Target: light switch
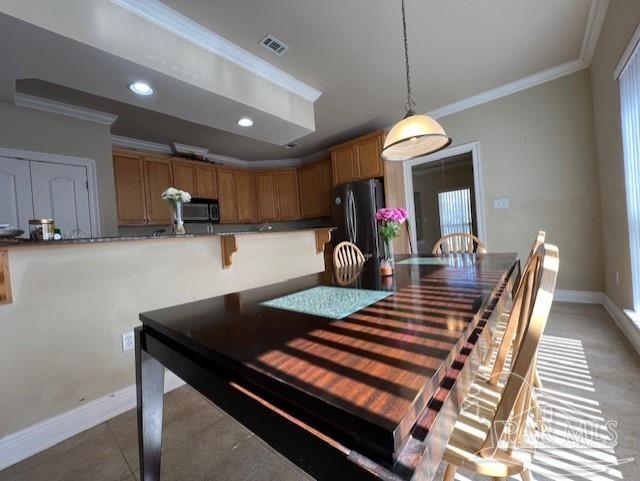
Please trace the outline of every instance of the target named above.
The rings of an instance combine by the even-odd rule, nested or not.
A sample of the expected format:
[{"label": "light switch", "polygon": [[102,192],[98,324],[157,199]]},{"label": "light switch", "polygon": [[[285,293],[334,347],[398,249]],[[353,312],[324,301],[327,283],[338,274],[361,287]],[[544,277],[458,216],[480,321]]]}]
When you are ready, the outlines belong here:
[{"label": "light switch", "polygon": [[504,197],[502,198],[497,198],[493,200],[493,208],[496,209],[506,209],[510,207],[509,199],[508,197]]}]

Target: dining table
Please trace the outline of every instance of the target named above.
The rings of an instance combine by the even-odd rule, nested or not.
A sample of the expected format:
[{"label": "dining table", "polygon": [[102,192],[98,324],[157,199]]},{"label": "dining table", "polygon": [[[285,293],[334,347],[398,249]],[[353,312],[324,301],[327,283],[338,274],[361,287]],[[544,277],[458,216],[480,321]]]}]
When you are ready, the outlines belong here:
[{"label": "dining table", "polygon": [[319,480],[433,480],[469,388],[490,346],[492,327],[508,308],[521,269],[516,253],[434,255],[396,255],[392,276],[381,276],[379,260],[371,259],[361,265],[336,268],[270,285],[141,313],[141,325],[135,329],[135,354],[140,471],[142,481],[160,480],[164,373],[167,368],[311,476]]}]

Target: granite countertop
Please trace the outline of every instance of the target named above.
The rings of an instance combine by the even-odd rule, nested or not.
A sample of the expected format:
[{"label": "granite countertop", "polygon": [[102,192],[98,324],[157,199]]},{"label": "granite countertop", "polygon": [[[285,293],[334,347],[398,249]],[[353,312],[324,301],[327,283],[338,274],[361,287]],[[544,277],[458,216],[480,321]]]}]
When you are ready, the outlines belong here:
[{"label": "granite countertop", "polygon": [[127,241],[155,240],[174,239],[186,239],[198,237],[209,237],[235,235],[248,235],[292,232],[313,231],[323,229],[335,229],[335,227],[330,227],[323,226],[319,227],[289,228],[281,229],[275,229],[263,231],[244,231],[217,233],[210,234],[206,233],[177,235],[171,234],[128,236],[67,239],[48,241],[36,241],[28,239],[0,239],[0,248],[31,247],[46,247],[62,245],[107,243]]}]

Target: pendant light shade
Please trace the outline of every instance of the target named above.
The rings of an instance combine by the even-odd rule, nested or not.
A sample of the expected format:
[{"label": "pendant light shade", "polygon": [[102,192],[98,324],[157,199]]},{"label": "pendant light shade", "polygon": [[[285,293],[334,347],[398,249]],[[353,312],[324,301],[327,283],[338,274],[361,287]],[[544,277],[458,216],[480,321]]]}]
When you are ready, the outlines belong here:
[{"label": "pendant light shade", "polygon": [[427,115],[415,115],[415,102],[412,96],[406,20],[405,0],[401,0],[405,61],[407,96],[407,102],[405,106],[406,115],[403,119],[395,124],[386,137],[381,155],[382,159],[390,161],[403,161],[427,155],[443,149],[451,144],[452,140],[437,121]]},{"label": "pendant light shade", "polygon": [[381,155],[384,160],[393,161],[403,161],[427,155],[436,152],[445,148],[451,144],[452,139],[448,137],[441,125],[431,117],[424,115],[410,115],[395,124],[386,137]]}]

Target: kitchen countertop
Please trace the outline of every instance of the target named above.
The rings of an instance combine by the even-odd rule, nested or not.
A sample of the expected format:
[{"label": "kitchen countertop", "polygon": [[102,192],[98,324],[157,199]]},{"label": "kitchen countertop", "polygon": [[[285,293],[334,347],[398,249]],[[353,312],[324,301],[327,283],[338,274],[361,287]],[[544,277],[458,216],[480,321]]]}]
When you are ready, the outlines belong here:
[{"label": "kitchen countertop", "polygon": [[155,240],[174,239],[185,239],[197,237],[210,237],[236,235],[247,235],[312,231],[326,229],[334,230],[336,227],[330,227],[323,226],[319,227],[289,228],[267,230],[262,232],[257,230],[251,231],[245,231],[217,233],[210,234],[206,233],[177,235],[171,234],[128,236],[105,237],[70,239],[65,239],[50,241],[35,241],[28,239],[0,239],[0,248],[31,247],[47,247],[63,245],[109,243],[127,241]]}]

